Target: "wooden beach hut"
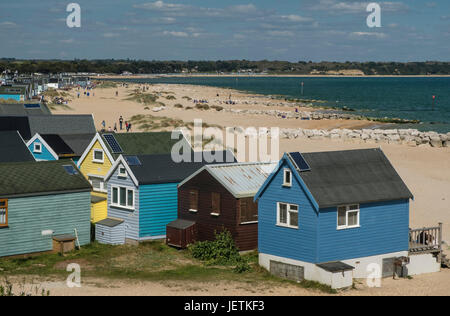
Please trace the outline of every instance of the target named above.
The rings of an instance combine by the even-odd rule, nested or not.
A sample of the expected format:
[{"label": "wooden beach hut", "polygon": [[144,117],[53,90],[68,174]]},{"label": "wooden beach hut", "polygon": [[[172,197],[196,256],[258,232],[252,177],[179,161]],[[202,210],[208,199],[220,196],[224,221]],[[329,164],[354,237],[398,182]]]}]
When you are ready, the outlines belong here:
[{"label": "wooden beach hut", "polygon": [[[232,163],[228,164],[207,165],[181,182],[178,188],[179,193],[178,216],[180,220],[195,223],[198,233],[194,240],[198,241],[215,240],[215,233],[225,229],[231,233],[238,248],[243,251],[256,249],[258,237],[258,206],[253,200],[255,195],[278,163]],[[178,232],[174,229],[179,223],[170,223],[167,228],[169,244],[174,244],[174,240],[177,240]]]},{"label": "wooden beach hut", "polygon": [[52,251],[60,251],[61,243],[66,249],[67,243],[85,245],[90,242],[90,198],[91,186],[80,173],[71,160],[61,160],[60,161],[36,162],[0,163],[0,233],[0,257],[31,254]]},{"label": "wooden beach hut", "polygon": [[258,201],[259,217],[259,232],[258,245],[260,265],[275,274],[297,281],[305,279],[327,284],[334,288],[351,287],[354,278],[366,278],[372,269],[370,265],[378,265],[380,272],[392,270],[392,262],[398,258],[407,257],[409,249],[409,201],[414,197],[380,148],[345,151],[308,153],[286,153],[277,168],[266,181],[254,198]]}]

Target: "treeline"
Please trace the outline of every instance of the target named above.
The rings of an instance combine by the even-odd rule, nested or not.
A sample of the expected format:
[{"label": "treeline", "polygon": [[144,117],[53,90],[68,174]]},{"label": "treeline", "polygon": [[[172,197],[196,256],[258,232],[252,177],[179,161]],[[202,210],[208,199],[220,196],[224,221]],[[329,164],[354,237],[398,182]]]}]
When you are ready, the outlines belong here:
[{"label": "treeline", "polygon": [[44,74],[65,72],[119,74],[126,72],[137,74],[158,74],[187,72],[210,73],[225,73],[249,71],[260,73],[265,72],[273,74],[323,74],[346,71],[360,71],[367,75],[450,75],[450,62],[411,62],[407,63],[391,62],[310,62],[302,61],[298,62],[274,61],[253,61],[241,60],[219,61],[153,61],[131,60],[31,60],[0,59],[0,71],[8,70],[23,73],[44,73]]}]

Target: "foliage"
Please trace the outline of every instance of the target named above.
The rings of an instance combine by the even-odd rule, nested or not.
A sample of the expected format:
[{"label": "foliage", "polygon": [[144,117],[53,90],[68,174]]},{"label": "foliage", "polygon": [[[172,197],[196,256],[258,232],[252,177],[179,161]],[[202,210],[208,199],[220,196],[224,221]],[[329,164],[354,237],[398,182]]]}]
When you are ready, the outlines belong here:
[{"label": "foliage", "polygon": [[136,74],[154,74],[191,72],[208,73],[226,73],[250,70],[256,72],[301,74],[309,74],[313,72],[317,74],[327,74],[327,72],[337,72],[345,70],[359,70],[368,75],[450,75],[450,63],[433,61],[400,63],[400,62],[312,62],[301,61],[297,62],[277,61],[269,61],[265,60],[259,61],[238,60],[218,61],[154,61],[132,60],[116,60],[112,59],[106,60],[32,60],[0,59],[0,73],[5,70],[16,71],[20,73],[42,73],[46,74],[66,72],[120,74],[127,71]]},{"label": "foliage", "polygon": [[50,296],[50,292],[45,290],[38,287],[33,287],[27,290],[25,288],[25,282],[21,282],[23,283],[19,285],[20,289],[16,291],[15,291],[12,283],[6,278],[5,278],[4,282],[0,284],[0,297],[7,297],[20,296],[22,297],[35,295],[46,296]]},{"label": "foliage", "polygon": [[193,257],[204,262],[208,265],[221,265],[226,266],[233,265],[235,266],[234,271],[238,273],[242,273],[251,270],[251,268],[246,258],[241,256],[237,248],[230,232],[226,230],[219,233],[215,232],[215,241],[208,241],[198,242],[188,247]]},{"label": "foliage", "polygon": [[183,105],[178,103],[173,106],[176,108],[183,108]]}]

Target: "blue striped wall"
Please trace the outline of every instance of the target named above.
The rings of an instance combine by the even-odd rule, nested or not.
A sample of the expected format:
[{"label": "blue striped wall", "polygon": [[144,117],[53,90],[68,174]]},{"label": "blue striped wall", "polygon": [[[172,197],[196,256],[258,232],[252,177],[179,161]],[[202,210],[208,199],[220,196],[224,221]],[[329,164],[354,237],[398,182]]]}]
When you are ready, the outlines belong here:
[{"label": "blue striped wall", "polygon": [[[134,182],[129,178],[124,178],[118,177],[118,172],[119,168],[116,168],[113,174],[108,181],[107,185],[108,191],[108,195],[107,199],[108,203],[108,217],[118,218],[124,220],[125,238],[135,240],[139,240],[139,188],[135,186]],[[112,198],[112,186],[122,186],[132,188],[134,188],[135,192],[135,210],[122,209],[117,207],[111,206]]]},{"label": "blue striped wall", "polygon": [[[295,177],[293,177],[293,184],[291,188],[283,187],[283,169],[289,167],[285,161],[284,161],[262,194],[258,204],[259,216],[259,222],[258,245],[260,253],[268,254],[308,262],[315,262],[317,257],[317,238],[318,216],[311,202]],[[277,226],[277,202],[283,202],[299,205],[299,229],[286,228]]]},{"label": "blue striped wall", "polygon": [[116,245],[120,245],[124,244],[125,240],[125,224],[123,223],[114,227],[109,227],[101,225],[96,224],[96,239],[99,243],[103,244]]},{"label": "blue striped wall", "polygon": [[318,247],[319,255],[318,262],[324,262],[358,258],[409,250],[409,200],[404,200],[360,205],[360,227],[346,230],[337,230],[337,208],[331,208],[320,210],[319,221],[319,238]]},{"label": "blue striped wall", "polygon": [[79,239],[81,246],[90,243],[90,192],[84,192],[82,193],[74,193],[33,197],[15,198],[9,199],[8,204],[8,223],[9,227],[0,229],[0,256],[8,256],[48,251],[52,250],[52,236],[42,236],[42,231],[48,230],[52,230],[55,235],[69,234],[74,235],[74,229],[77,229]]},{"label": "blue striped wall", "polygon": [[8,100],[23,101],[24,99],[24,95],[12,95],[4,94],[0,94],[0,99]]},{"label": "blue striped wall", "polygon": [[166,225],[177,219],[178,197],[177,183],[168,183],[166,184],[162,184],[146,185],[140,186],[140,238],[162,236],[166,236]]},{"label": "blue striped wall", "polygon": [[[52,161],[56,160],[50,152],[47,147],[42,144],[37,138],[32,144],[28,147],[31,152],[36,160],[39,161]],[[36,143],[40,143],[42,147],[42,153],[35,153],[34,150],[34,144]]]}]

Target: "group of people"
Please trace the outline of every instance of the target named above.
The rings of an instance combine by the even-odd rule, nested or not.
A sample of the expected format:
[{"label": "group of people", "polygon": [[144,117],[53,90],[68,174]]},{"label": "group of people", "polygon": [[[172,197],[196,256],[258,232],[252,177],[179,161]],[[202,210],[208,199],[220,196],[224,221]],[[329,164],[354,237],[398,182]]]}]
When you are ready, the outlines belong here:
[{"label": "group of people", "polygon": [[[126,131],[126,132],[130,132],[132,129],[132,123],[124,120],[122,116],[120,116],[119,121],[119,129],[117,123],[114,123],[114,128],[113,128],[110,126],[109,125],[108,132],[114,132],[123,131],[124,126]],[[101,124],[102,126],[102,131],[106,131],[106,122],[104,119]]]}]

